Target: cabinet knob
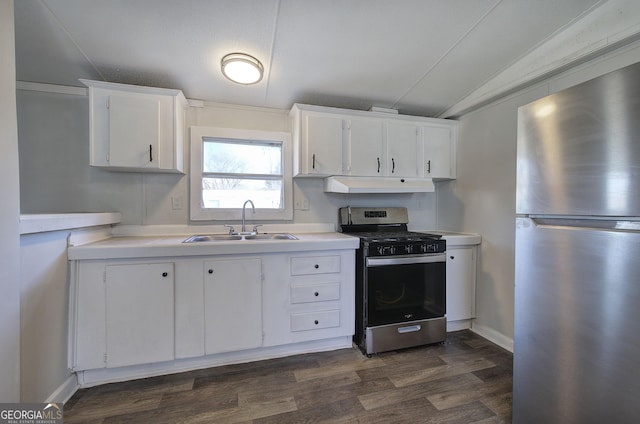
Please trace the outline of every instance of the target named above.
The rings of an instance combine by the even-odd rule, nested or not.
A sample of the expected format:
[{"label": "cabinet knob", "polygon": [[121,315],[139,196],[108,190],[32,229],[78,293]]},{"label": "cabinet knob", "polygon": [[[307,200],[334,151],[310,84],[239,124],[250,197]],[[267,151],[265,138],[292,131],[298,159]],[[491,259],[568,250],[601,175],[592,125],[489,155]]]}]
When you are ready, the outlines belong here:
[{"label": "cabinet knob", "polygon": [[454,258],[454,256],[450,256],[450,259],[453,260]]},{"label": "cabinet knob", "polygon": [[316,297],[319,296],[319,292],[316,291],[314,294]]},{"label": "cabinet knob", "polygon": [[208,272],[209,274],[213,274],[213,269],[209,269]]},{"label": "cabinet knob", "polygon": [[162,277],[167,277],[168,275],[168,273],[167,272],[163,272],[162,275]]},{"label": "cabinet knob", "polygon": [[319,265],[317,264],[315,264],[314,267],[315,269],[319,269]]},{"label": "cabinet knob", "polygon": [[316,325],[320,323],[318,322],[320,321],[316,320],[314,322]]}]

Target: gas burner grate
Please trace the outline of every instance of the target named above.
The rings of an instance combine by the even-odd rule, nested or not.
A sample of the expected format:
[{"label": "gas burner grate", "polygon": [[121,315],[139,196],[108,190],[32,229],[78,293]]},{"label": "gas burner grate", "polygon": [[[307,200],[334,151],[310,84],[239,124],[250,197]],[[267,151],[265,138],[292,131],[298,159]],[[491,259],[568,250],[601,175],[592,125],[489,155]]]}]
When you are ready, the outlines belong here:
[{"label": "gas burner grate", "polygon": [[436,240],[440,238],[441,236],[433,234],[405,231],[396,232],[380,231],[375,231],[373,232],[349,232],[348,234],[359,237],[363,240],[371,242],[398,242],[415,241]]}]

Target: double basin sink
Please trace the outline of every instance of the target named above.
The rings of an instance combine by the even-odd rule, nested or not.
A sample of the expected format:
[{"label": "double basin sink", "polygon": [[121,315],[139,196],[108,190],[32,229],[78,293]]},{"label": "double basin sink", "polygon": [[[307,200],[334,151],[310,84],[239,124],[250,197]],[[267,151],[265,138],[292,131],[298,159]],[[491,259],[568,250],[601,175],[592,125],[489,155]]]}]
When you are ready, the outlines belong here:
[{"label": "double basin sink", "polygon": [[263,240],[296,240],[298,238],[288,233],[264,233],[262,234],[224,234],[202,235],[194,235],[184,240],[183,243],[212,242],[220,241]]}]

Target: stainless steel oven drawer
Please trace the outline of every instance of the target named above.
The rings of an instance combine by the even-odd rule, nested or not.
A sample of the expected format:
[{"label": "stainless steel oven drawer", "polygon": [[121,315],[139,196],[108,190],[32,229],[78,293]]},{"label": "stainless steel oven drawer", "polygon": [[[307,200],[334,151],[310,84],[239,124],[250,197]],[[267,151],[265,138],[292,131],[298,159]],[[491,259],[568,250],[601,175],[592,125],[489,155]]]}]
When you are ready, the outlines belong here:
[{"label": "stainless steel oven drawer", "polygon": [[446,339],[446,317],[436,318],[392,324],[366,328],[366,353],[370,354],[428,344],[441,342]]}]

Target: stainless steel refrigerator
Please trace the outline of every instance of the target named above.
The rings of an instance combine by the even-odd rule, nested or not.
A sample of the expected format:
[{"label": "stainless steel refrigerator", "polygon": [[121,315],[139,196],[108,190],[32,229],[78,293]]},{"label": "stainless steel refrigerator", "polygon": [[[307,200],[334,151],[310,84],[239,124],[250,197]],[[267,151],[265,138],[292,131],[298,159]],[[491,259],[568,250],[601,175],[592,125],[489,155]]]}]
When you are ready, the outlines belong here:
[{"label": "stainless steel refrigerator", "polygon": [[640,62],[521,107],[518,113],[515,296],[513,416],[514,424],[535,423],[610,423],[640,423]]}]

